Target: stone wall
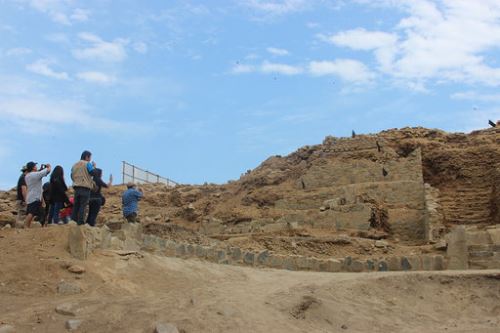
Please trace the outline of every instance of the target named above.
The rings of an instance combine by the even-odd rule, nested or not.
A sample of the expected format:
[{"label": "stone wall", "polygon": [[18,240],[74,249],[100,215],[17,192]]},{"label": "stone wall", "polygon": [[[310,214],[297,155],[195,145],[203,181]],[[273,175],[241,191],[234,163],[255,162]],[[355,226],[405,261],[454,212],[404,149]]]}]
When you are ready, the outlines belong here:
[{"label": "stone wall", "polygon": [[444,270],[447,266],[445,257],[441,255],[393,256],[384,258],[356,259],[351,257],[326,259],[293,255],[278,255],[266,250],[258,252],[246,251],[236,247],[225,248],[205,246],[168,240],[152,235],[144,235],[143,249],[162,255],[183,258],[196,258],[221,264],[225,264],[256,267],[263,267],[296,271],[344,272],[396,271]]},{"label": "stone wall", "polygon": [[447,244],[447,255],[449,258],[449,269],[500,269],[500,225],[487,227],[484,229],[479,229],[475,227],[471,227],[467,228],[463,226],[457,226],[446,236]]}]

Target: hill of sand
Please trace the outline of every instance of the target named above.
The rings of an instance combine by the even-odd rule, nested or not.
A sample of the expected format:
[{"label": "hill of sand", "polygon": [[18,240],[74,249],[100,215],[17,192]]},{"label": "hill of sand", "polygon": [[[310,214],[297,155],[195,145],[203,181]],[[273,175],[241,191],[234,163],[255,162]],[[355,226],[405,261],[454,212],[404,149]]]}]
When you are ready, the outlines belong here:
[{"label": "hill of sand", "polygon": [[[160,257],[145,252],[95,251],[87,261],[82,262],[72,259],[66,249],[68,226],[26,230],[0,229],[0,325],[10,325],[17,332],[66,332],[66,320],[82,320],[76,332],[153,332],[156,323],[172,323],[181,332],[457,332],[497,332],[500,324],[500,276],[499,271],[366,273],[320,273],[248,268],[207,263],[202,261]],[[70,273],[66,268],[76,263],[86,270],[81,274]],[[70,286],[69,291],[61,288],[61,284]]]}]

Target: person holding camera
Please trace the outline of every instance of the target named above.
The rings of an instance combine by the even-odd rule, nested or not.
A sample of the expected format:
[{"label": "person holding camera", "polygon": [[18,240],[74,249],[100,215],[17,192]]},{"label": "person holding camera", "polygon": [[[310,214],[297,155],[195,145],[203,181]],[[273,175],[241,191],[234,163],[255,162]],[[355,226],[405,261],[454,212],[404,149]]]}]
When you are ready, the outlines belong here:
[{"label": "person holding camera", "polygon": [[137,189],[135,184],[130,181],[127,185],[127,189],[122,195],[122,209],[124,218],[126,219],[128,223],[137,223],[138,203],[143,197],[143,193],[141,189]]},{"label": "person holding camera", "polygon": [[71,170],[71,178],[73,182],[74,196],[74,203],[71,218],[72,220],[77,222],[78,225],[83,225],[85,222],[85,210],[89,202],[91,190],[96,186],[92,178],[95,168],[95,163],[90,161],[92,156],[91,151],[84,151],[81,155],[81,160],[74,164]]},{"label": "person holding camera", "polygon": [[27,205],[27,214],[25,222],[25,228],[31,228],[31,222],[36,215],[43,224],[42,189],[42,179],[50,173],[51,169],[51,164],[42,164],[39,171],[37,167],[37,163],[33,162],[30,162],[26,164],[27,172],[25,178],[27,189],[26,201]]}]

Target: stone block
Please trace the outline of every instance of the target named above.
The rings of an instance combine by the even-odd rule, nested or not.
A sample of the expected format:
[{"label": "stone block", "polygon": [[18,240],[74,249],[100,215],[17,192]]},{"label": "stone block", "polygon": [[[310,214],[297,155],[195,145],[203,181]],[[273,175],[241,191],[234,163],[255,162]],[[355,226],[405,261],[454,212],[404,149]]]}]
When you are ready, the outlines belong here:
[{"label": "stone block", "polygon": [[212,247],[207,250],[207,260],[211,261],[212,262],[218,262],[218,249],[214,247]]},{"label": "stone block", "polygon": [[168,240],[166,242],[164,253],[167,256],[175,256],[176,254],[176,245],[177,245],[174,241]]},{"label": "stone block", "polygon": [[17,332],[14,326],[6,324],[0,324],[0,333],[15,333]]},{"label": "stone block", "polygon": [[267,260],[268,260],[270,254],[268,250],[264,250],[257,255],[256,259],[256,263],[259,265],[264,266],[267,264]]},{"label": "stone block", "polygon": [[391,271],[399,271],[402,269],[401,264],[401,258],[399,257],[388,257],[387,260],[388,270]]},{"label": "stone block", "polygon": [[374,271],[376,268],[376,261],[372,259],[367,259],[366,261],[366,265],[365,265],[367,270],[370,271]]},{"label": "stone block", "polygon": [[466,231],[464,226],[456,226],[450,233],[446,235],[446,239],[448,244],[447,249],[448,265],[448,269],[453,270],[459,270],[468,269],[468,251],[467,244]]},{"label": "stone block", "polygon": [[358,260],[353,260],[351,263],[350,267],[349,267],[351,272],[361,272],[365,270],[365,265],[362,261]]},{"label": "stone block", "polygon": [[500,245],[500,228],[496,228],[492,229],[487,229],[486,232],[488,233],[493,244],[498,245]]},{"label": "stone block", "polygon": [[255,254],[252,252],[245,252],[243,255],[243,263],[247,265],[253,266],[255,262]]},{"label": "stone block", "polygon": [[309,260],[310,258],[303,256],[297,256],[296,259],[296,265],[298,270],[311,270],[312,268],[312,262]]},{"label": "stone block", "polygon": [[187,256],[191,257],[195,255],[195,246],[192,244],[187,244],[185,247],[186,256]]},{"label": "stone block", "polygon": [[435,255],[433,259],[433,270],[442,270],[446,269],[446,264],[443,256],[441,255]]},{"label": "stone block", "polygon": [[422,265],[420,256],[409,256],[405,258],[408,260],[412,271],[422,270]]},{"label": "stone block", "polygon": [[405,271],[413,270],[410,262],[407,257],[401,257],[401,261],[400,265],[402,270]]},{"label": "stone block", "polygon": [[232,261],[236,262],[240,262],[242,258],[242,252],[240,248],[236,247],[231,247],[229,251],[229,255]]},{"label": "stone block", "polygon": [[422,269],[426,271],[430,271],[434,270],[434,256],[430,255],[424,255],[421,257],[422,263]]},{"label": "stone block", "polygon": [[268,266],[272,268],[283,268],[284,262],[284,258],[283,256],[271,254],[268,258]]},{"label": "stone block", "polygon": [[493,243],[490,234],[487,230],[482,230],[480,231],[466,231],[466,239],[467,245],[474,245],[491,244]]},{"label": "stone block", "polygon": [[352,257],[348,256],[342,260],[342,271],[350,271],[350,266],[353,260],[352,261]]},{"label": "stone block", "polygon": [[195,253],[196,257],[201,258],[205,258],[207,254],[207,248],[203,246],[199,245],[196,245],[195,248]]},{"label": "stone block", "polygon": [[283,260],[283,268],[287,270],[295,271],[297,270],[297,266],[296,257],[294,256],[285,256]]},{"label": "stone block", "polygon": [[377,265],[377,270],[380,271],[388,271],[388,265],[386,261],[382,260],[380,260]]},{"label": "stone block", "polygon": [[342,263],[340,260],[332,259],[328,259],[326,260],[321,260],[319,264],[319,269],[320,271],[331,272],[341,272],[342,270]]},{"label": "stone block", "polygon": [[124,242],[118,238],[113,236],[112,236],[110,240],[110,244],[109,248],[115,250],[122,250],[124,247]]},{"label": "stone block", "polygon": [[83,227],[77,226],[70,227],[68,239],[69,247],[70,252],[73,257],[80,260],[86,260],[92,250],[92,246],[90,243],[90,239],[87,238],[84,232]]},{"label": "stone block", "polygon": [[178,257],[184,257],[186,254],[186,249],[185,244],[181,243],[179,244],[177,244],[175,250],[175,255]]},{"label": "stone block", "polygon": [[82,291],[79,285],[73,284],[75,283],[70,283],[65,281],[61,281],[57,286],[57,293],[63,295],[73,295],[80,294]]},{"label": "stone block", "polygon": [[168,323],[157,323],[155,326],[155,328],[154,333],[179,333],[179,331],[175,325]]},{"label": "stone block", "polygon": [[217,261],[219,262],[223,262],[221,261],[227,260],[227,255],[225,250],[218,250],[217,253]]},{"label": "stone block", "polygon": [[78,329],[81,325],[83,321],[82,320],[72,319],[74,320],[70,320],[66,321],[65,326],[69,331],[73,331]]}]

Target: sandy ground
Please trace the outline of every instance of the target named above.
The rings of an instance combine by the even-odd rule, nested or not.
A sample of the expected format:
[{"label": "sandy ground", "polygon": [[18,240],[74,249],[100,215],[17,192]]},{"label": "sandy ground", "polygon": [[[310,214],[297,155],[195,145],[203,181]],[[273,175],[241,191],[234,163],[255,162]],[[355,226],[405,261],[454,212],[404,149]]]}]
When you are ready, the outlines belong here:
[{"label": "sandy ground", "polygon": [[[298,272],[219,265],[201,261],[161,257],[145,253],[123,256],[111,251],[97,251],[85,263],[72,259],[66,251],[67,227],[53,227],[45,229],[0,231],[0,323],[13,325],[17,332],[66,332],[65,323],[69,318],[84,320],[77,332],[153,332],[155,323],[166,322],[175,324],[181,332],[434,332],[500,332],[500,271],[450,271],[435,273],[424,272],[370,273],[335,273]],[[75,295],[62,295],[57,293],[57,286],[63,280],[81,286],[82,292]],[[63,303],[71,303],[76,314],[72,317],[55,313],[55,307]],[[66,268],[70,262],[85,266],[86,272],[80,275],[68,272]]]}]

